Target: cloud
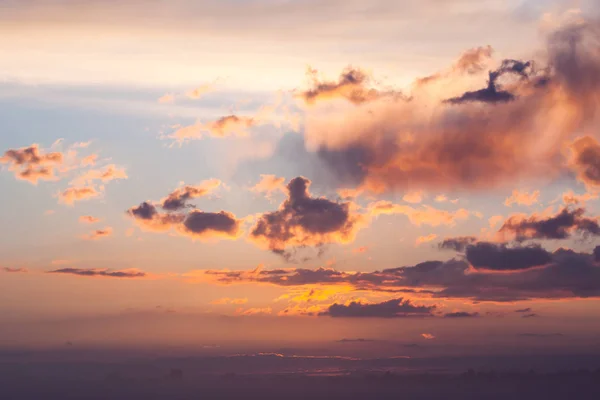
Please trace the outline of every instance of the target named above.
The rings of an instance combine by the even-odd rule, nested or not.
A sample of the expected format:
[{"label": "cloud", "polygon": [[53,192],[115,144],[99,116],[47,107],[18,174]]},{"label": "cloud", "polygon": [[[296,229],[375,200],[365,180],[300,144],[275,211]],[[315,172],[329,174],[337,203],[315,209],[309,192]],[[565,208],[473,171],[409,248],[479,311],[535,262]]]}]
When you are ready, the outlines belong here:
[{"label": "cloud", "polygon": [[369,250],[369,247],[365,246],[363,246],[356,248],[352,249],[352,253],[356,254],[360,254],[365,253]]},{"label": "cloud", "polygon": [[525,314],[520,317],[524,318],[533,318],[538,317],[538,314],[532,313],[528,314]]},{"label": "cloud", "polygon": [[424,339],[431,340],[436,338],[433,334],[427,333],[422,333],[421,335]]},{"label": "cloud", "polygon": [[465,236],[461,237],[447,238],[445,239],[437,246],[441,249],[448,249],[453,250],[459,252],[464,252],[467,246],[476,242],[478,238],[471,236]]},{"label": "cloud", "polygon": [[347,67],[340,75],[337,82],[319,81],[318,75],[318,71],[310,68],[307,72],[308,77],[311,82],[311,88],[305,92],[300,92],[298,96],[308,105],[312,105],[320,101],[329,100],[338,98],[343,99],[355,104],[359,104],[387,97],[400,97],[401,93],[391,90],[386,90],[382,91],[374,87],[371,77],[365,71],[351,67]]},{"label": "cloud", "polygon": [[473,267],[477,269],[485,269],[495,271],[510,271],[519,270],[542,266],[551,262],[552,258],[551,254],[538,245],[532,245],[524,247],[508,247],[503,244],[499,244],[484,242],[480,242],[466,247],[466,258]]},{"label": "cloud", "polygon": [[29,271],[25,268],[20,268],[6,267],[2,267],[1,270],[8,273],[26,273]]},{"label": "cloud", "polygon": [[25,180],[33,184],[37,184],[39,180],[47,180],[49,181],[57,179],[55,173],[57,168],[64,163],[64,155],[59,152],[43,152],[36,143],[29,146],[16,149],[8,149],[0,159],[0,164],[7,164],[10,171],[14,172],[16,179]]},{"label": "cloud", "polygon": [[287,186],[287,199],[282,203],[277,211],[269,212],[260,215],[250,232],[250,239],[278,254],[284,254],[286,247],[309,246],[318,246],[329,243],[347,243],[352,241],[357,231],[365,221],[365,217],[353,211],[353,202],[334,202],[322,197],[312,197],[309,191],[311,181],[303,177],[298,177],[291,180]]},{"label": "cloud", "polygon": [[217,212],[205,212],[197,210],[193,210],[188,213],[183,222],[178,228],[182,233],[195,238],[208,238],[217,237],[236,238],[240,232],[240,221],[231,213],[223,211]]},{"label": "cloud", "polygon": [[595,138],[589,136],[585,136],[574,141],[571,146],[572,156],[572,163],[573,167],[577,172],[579,179],[587,185],[591,187],[600,187],[600,145]]},{"label": "cloud", "polygon": [[488,87],[475,91],[468,91],[458,97],[451,98],[444,101],[453,104],[461,104],[469,102],[477,102],[490,103],[507,102],[515,100],[515,95],[507,91],[500,90],[497,81],[501,76],[510,73],[519,75],[526,80],[531,72],[527,71],[532,68],[532,63],[515,60],[503,60],[502,65],[497,70],[489,72]]},{"label": "cloud", "polygon": [[212,239],[216,238],[237,239],[242,233],[241,227],[242,221],[237,219],[234,214],[225,211],[213,212],[205,212],[197,209],[188,210],[191,206],[185,203],[188,199],[207,194],[221,182],[216,180],[210,180],[196,187],[186,186],[175,191],[160,202],[165,212],[160,212],[152,202],[143,202],[138,206],[132,207],[125,212],[144,230],[155,232],[166,232],[173,229],[180,234],[195,239]]},{"label": "cloud", "polygon": [[564,192],[562,196],[563,203],[567,205],[584,205],[588,201],[598,199],[598,193],[592,193],[576,194],[571,190],[567,190],[569,191]]},{"label": "cloud", "polygon": [[460,312],[453,312],[444,314],[445,319],[446,318],[467,318],[478,317],[480,313],[475,312],[471,313],[467,312],[462,312],[458,311]]},{"label": "cloud", "polygon": [[566,239],[575,233],[579,233],[585,236],[595,236],[600,235],[600,227],[596,218],[589,218],[584,216],[585,212],[585,208],[579,207],[567,206],[555,215],[551,216],[544,216],[536,214],[528,216],[522,214],[510,216],[504,223],[499,231],[500,236],[504,237],[506,236],[513,237],[518,241],[524,241],[530,239]]},{"label": "cloud", "polygon": [[517,313],[527,313],[532,311],[532,309],[530,308],[526,308],[522,309],[518,309],[514,311]]},{"label": "cloud", "polygon": [[453,298],[485,301],[512,302],[522,300],[600,297],[600,267],[593,254],[581,253],[562,249],[550,254],[550,261],[544,262],[544,249],[537,250],[534,246],[507,250],[499,244],[494,250],[483,253],[486,258],[476,253],[481,258],[473,261],[482,268],[473,268],[468,260],[456,259],[445,261],[428,261],[415,265],[370,272],[345,272],[327,268],[310,269],[294,268],[267,270],[260,268],[249,271],[233,271],[205,270],[185,277],[191,280],[223,285],[244,283],[267,284],[286,287],[296,287],[308,285],[336,285],[354,290],[395,293],[409,293],[437,298]]},{"label": "cloud", "polygon": [[79,216],[79,222],[82,223],[86,223],[91,224],[96,223],[100,221],[100,219],[92,216],[90,215]]},{"label": "cloud", "polygon": [[91,184],[95,181],[101,181],[105,183],[114,180],[127,179],[128,177],[124,168],[118,167],[114,164],[106,165],[103,169],[92,169],[87,171],[78,177],[71,181],[71,185],[78,185]]},{"label": "cloud", "polygon": [[215,305],[225,305],[229,304],[236,305],[242,305],[247,303],[249,299],[245,298],[222,298],[211,301],[210,304]]},{"label": "cloud", "polygon": [[213,91],[213,85],[209,84],[205,84],[197,87],[187,92],[186,91],[186,96],[191,99],[195,99],[193,100],[199,99],[205,94],[210,92]]},{"label": "cloud", "polygon": [[378,201],[370,204],[368,207],[370,215],[375,216],[383,214],[402,214],[407,216],[412,224],[419,226],[424,225],[429,225],[435,227],[442,225],[447,225],[451,226],[455,225],[457,221],[468,219],[471,213],[465,209],[460,209],[453,211],[449,211],[437,209],[430,206],[423,206],[419,208],[415,208],[410,206],[395,204],[388,201]]},{"label": "cloud", "polygon": [[[566,26],[548,37],[546,68],[535,68],[530,64],[509,60],[492,72],[492,83],[499,76],[510,80],[510,93],[494,86],[470,96],[459,95],[454,102],[461,102],[460,106],[443,103],[445,96],[417,88],[411,93],[410,100],[372,101],[364,106],[327,110],[306,110],[305,141],[307,149],[316,153],[340,180],[346,179],[350,170],[356,187],[375,193],[420,190],[463,190],[478,191],[494,188],[504,188],[516,182],[537,179],[550,180],[566,171],[564,145],[582,132],[595,131],[597,111],[600,103],[597,94],[600,89],[600,61],[596,55],[600,46],[596,39],[598,28],[593,22],[575,26]],[[495,103],[468,100],[497,100],[502,98],[515,100]],[[411,141],[404,140],[408,134],[412,137]]]},{"label": "cloud", "polygon": [[274,175],[268,175],[261,174],[261,180],[249,189],[256,193],[260,193],[265,194],[266,198],[270,198],[275,192],[279,191],[283,193],[287,193],[287,190],[284,177],[278,177]]},{"label": "cloud", "polygon": [[336,342],[341,343],[362,343],[375,342],[378,340],[372,339],[358,338],[354,339],[348,338],[343,338],[341,339],[336,341]]},{"label": "cloud", "polygon": [[97,162],[99,156],[97,155],[99,154],[91,154],[81,159],[81,166],[83,167],[94,166]]},{"label": "cloud", "polygon": [[330,306],[327,311],[319,315],[325,316],[349,318],[369,317],[386,318],[392,318],[415,317],[431,316],[436,307],[434,306],[415,305],[409,299],[397,298],[380,303],[370,304],[356,302],[352,302],[347,305],[336,303]]},{"label": "cloud", "polygon": [[437,234],[428,234],[430,235],[416,237],[418,238],[416,240],[414,244],[418,246],[424,243],[430,242],[436,239],[437,238]]},{"label": "cloud", "polygon": [[444,79],[463,74],[474,75],[484,71],[492,56],[493,50],[491,46],[483,46],[470,49],[463,53],[449,70],[441,72],[425,77],[417,79],[416,84],[418,86],[430,85],[435,82]]},{"label": "cloud", "polygon": [[90,233],[83,236],[84,240],[97,240],[103,238],[108,237],[112,235],[113,229],[110,227],[105,227],[107,228],[95,230]]},{"label": "cloud", "polygon": [[189,200],[208,195],[217,189],[221,185],[221,181],[217,179],[211,179],[202,182],[195,186],[186,185],[174,191],[161,201],[161,206],[164,210],[171,211],[176,211],[188,207],[194,207],[185,203]]},{"label": "cloud", "polygon": [[97,190],[94,186],[82,186],[78,187],[70,187],[61,192],[58,193],[58,198],[60,203],[66,204],[71,206],[77,201],[86,200],[100,196],[102,192]]},{"label": "cloud", "polygon": [[600,246],[596,246],[593,251],[594,259],[596,262],[600,262]]},{"label": "cloud", "polygon": [[157,99],[158,103],[165,104],[173,103],[175,101],[175,97],[172,93],[168,93]]},{"label": "cloud", "polygon": [[177,142],[182,143],[190,140],[201,139],[206,133],[214,137],[222,138],[236,135],[245,137],[248,133],[248,129],[260,123],[256,118],[234,115],[228,115],[206,123],[198,122],[194,124],[186,126],[177,126],[174,132],[166,136],[166,138],[174,139]]},{"label": "cloud", "polygon": [[266,307],[262,308],[250,308],[245,310],[241,309],[236,310],[237,315],[246,316],[264,315],[268,315],[272,314],[272,308],[270,307]]},{"label": "cloud", "polygon": [[505,200],[504,205],[510,207],[514,204],[531,206],[539,201],[540,191],[537,190],[530,193],[525,191],[521,191],[514,189],[512,195]]},{"label": "cloud", "polygon": [[404,195],[402,199],[406,202],[414,204],[423,202],[423,191],[414,191],[408,193]]},{"label": "cloud", "polygon": [[138,270],[134,269],[122,270],[100,269],[67,268],[62,269],[48,271],[48,273],[57,274],[70,274],[79,276],[90,277],[103,277],[126,278],[141,278],[147,275],[145,272]]}]

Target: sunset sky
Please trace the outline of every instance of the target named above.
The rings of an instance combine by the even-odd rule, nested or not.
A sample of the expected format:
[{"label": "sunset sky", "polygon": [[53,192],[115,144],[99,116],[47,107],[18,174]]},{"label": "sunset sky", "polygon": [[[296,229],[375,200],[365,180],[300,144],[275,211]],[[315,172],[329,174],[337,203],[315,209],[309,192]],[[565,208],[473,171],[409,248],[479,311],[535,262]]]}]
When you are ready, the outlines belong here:
[{"label": "sunset sky", "polygon": [[[432,346],[438,353],[491,351],[510,352],[600,347],[600,169],[600,18],[596,0],[206,0],[200,1],[0,0],[0,266],[0,347],[61,347],[66,342],[91,346],[171,346],[268,351],[272,342],[304,347],[327,342],[329,353],[344,352],[356,342],[365,353],[385,352],[385,341]],[[404,347],[392,355],[416,355],[415,347]]]}]

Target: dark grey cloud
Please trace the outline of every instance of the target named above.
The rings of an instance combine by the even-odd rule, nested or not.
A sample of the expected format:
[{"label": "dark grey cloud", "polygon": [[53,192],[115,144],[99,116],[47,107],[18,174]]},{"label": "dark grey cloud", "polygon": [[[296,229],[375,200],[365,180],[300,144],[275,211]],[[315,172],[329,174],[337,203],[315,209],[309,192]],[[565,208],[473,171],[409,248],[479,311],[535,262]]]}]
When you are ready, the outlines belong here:
[{"label": "dark grey cloud", "polygon": [[512,93],[499,89],[498,79],[505,74],[516,74],[525,79],[529,78],[530,72],[533,63],[507,59],[503,61],[500,67],[496,70],[489,72],[488,87],[475,91],[469,91],[458,97],[448,99],[445,102],[452,104],[460,104],[468,102],[499,103],[513,101],[516,97]]},{"label": "dark grey cloud", "polygon": [[520,317],[524,318],[531,318],[538,317],[538,314],[534,313],[528,313],[530,314],[525,314]]},{"label": "dark grey cloud", "polygon": [[62,274],[69,274],[88,277],[104,277],[127,278],[141,278],[146,276],[146,273],[141,271],[135,270],[125,270],[95,269],[71,268],[65,268],[49,271],[47,273]]},{"label": "dark grey cloud", "polygon": [[513,312],[520,313],[525,313],[530,312],[533,310],[530,308],[526,308],[522,309],[518,309]]},{"label": "dark grey cloud", "polygon": [[1,270],[8,273],[26,273],[29,271],[25,268],[21,268],[7,267],[2,267]]},{"label": "dark grey cloud", "polygon": [[240,223],[233,214],[223,211],[215,213],[192,210],[183,221],[183,226],[187,232],[189,232],[195,235],[202,235],[211,232],[218,232],[230,235],[234,235],[239,231]]},{"label": "dark grey cloud", "polygon": [[477,238],[472,236],[465,236],[461,237],[447,238],[437,245],[441,249],[446,249],[453,250],[457,252],[464,252],[467,246],[476,242],[477,242]]},{"label": "dark grey cloud", "polygon": [[475,312],[471,313],[467,312],[462,312],[458,311],[460,312],[453,312],[444,314],[445,319],[446,318],[467,318],[478,317],[480,313]]},{"label": "dark grey cloud", "polygon": [[206,182],[196,187],[186,186],[173,192],[162,201],[161,205],[164,211],[159,211],[155,205],[147,201],[129,209],[125,212],[135,220],[142,229],[157,232],[165,232],[174,229],[180,233],[195,238],[217,237],[236,238],[240,235],[242,222],[231,213],[225,211],[213,212],[205,212],[197,209],[187,210],[189,206],[185,203],[188,199],[201,196],[206,194],[221,183],[215,180]]},{"label": "dark grey cloud", "polygon": [[128,214],[138,219],[151,220],[158,212],[155,206],[148,202],[143,202],[138,206],[134,206],[128,210]]},{"label": "dark grey cloud", "polygon": [[[511,257],[517,254],[525,254],[527,262],[517,260],[510,266],[518,265],[520,269],[504,269],[499,270],[481,269],[473,269],[468,260],[456,259],[445,261],[428,261],[415,265],[370,272],[351,273],[322,268],[313,270],[292,268],[272,271],[263,270],[253,271],[205,271],[207,280],[223,284],[252,282],[284,286],[323,285],[351,285],[357,290],[363,290],[390,293],[425,293],[434,298],[465,298],[477,301],[496,301],[500,302],[539,299],[581,298],[600,297],[600,267],[596,262],[592,254],[580,253],[563,249],[549,254],[551,260],[537,268],[524,268],[531,265],[530,255],[525,252],[512,253]],[[505,262],[501,261],[495,267],[506,268]]]},{"label": "dark grey cloud", "polygon": [[176,189],[161,201],[161,207],[167,211],[177,211],[189,207],[195,207],[187,203],[189,200],[207,195],[220,186],[221,182],[216,179],[211,179],[194,186],[190,185],[186,185]]},{"label": "dark grey cloud", "polygon": [[335,242],[346,242],[352,239],[360,224],[361,216],[352,212],[350,202],[340,202],[332,201],[322,197],[312,197],[309,191],[310,181],[303,177],[298,177],[291,180],[287,186],[288,198],[282,203],[277,211],[264,213],[260,216],[250,232],[250,238],[274,252],[285,257],[287,256],[286,247],[320,246],[324,244]]},{"label": "dark grey cloud", "polygon": [[514,235],[517,241],[524,241],[530,239],[565,239],[569,237],[574,233],[579,233],[585,236],[595,236],[600,235],[600,226],[595,218],[584,217],[585,209],[580,207],[576,208],[568,205],[555,215],[548,217],[539,216],[535,214],[529,217],[513,216],[507,219],[502,226],[499,231],[502,234]]},{"label": "dark grey cloud", "polygon": [[347,305],[336,303],[330,306],[327,311],[318,315],[325,316],[351,318],[376,317],[379,318],[393,318],[416,317],[431,316],[436,307],[434,306],[415,305],[408,299],[399,298],[380,303],[372,304],[366,304],[358,302],[352,302]]},{"label": "dark grey cloud", "polygon": [[550,253],[538,245],[532,245],[524,247],[508,247],[503,244],[498,244],[486,242],[466,246],[466,258],[473,267],[477,269],[484,269],[498,271],[508,271],[521,270],[545,265],[551,262],[552,258]]}]

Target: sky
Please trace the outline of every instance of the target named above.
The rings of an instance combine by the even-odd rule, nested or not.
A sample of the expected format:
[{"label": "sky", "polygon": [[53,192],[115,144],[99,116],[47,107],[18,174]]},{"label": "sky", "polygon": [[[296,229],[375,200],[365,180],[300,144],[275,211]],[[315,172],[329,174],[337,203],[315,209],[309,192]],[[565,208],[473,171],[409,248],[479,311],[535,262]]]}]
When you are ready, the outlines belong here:
[{"label": "sky", "polygon": [[0,326],[0,348],[60,348],[64,346],[170,348],[209,352],[274,351],[282,346],[339,354],[418,356],[428,347],[430,355],[582,352],[600,348],[600,48],[600,22],[595,0],[441,0],[399,1],[227,0],[121,1],[116,4],[93,0],[0,0],[0,139]]}]

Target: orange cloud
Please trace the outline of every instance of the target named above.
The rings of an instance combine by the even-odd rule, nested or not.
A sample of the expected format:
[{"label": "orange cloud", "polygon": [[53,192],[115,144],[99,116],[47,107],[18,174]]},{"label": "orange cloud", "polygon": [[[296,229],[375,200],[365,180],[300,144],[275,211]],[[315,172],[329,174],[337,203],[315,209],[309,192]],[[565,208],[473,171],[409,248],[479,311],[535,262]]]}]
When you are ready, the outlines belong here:
[{"label": "orange cloud", "polygon": [[161,200],[161,205],[164,210],[175,211],[187,207],[186,203],[188,200],[208,195],[210,194],[220,187],[222,182],[217,179],[209,179],[211,180],[206,180],[195,186],[186,185],[177,189],[171,193],[165,198]]},{"label": "orange cloud", "polygon": [[434,226],[447,225],[451,226],[455,225],[457,221],[468,219],[472,213],[465,209],[459,209],[455,211],[449,211],[437,209],[430,206],[424,206],[418,209],[410,206],[395,204],[388,201],[378,201],[370,204],[368,207],[370,215],[375,216],[383,214],[400,214],[405,215],[409,218],[410,222],[417,226],[426,225]]},{"label": "orange cloud", "polygon": [[474,75],[483,72],[487,66],[491,59],[493,51],[492,46],[484,46],[470,49],[461,54],[457,61],[447,70],[425,77],[417,79],[415,83],[416,87],[432,86],[440,81],[447,80],[450,78],[456,78],[463,74]]},{"label": "orange cloud", "polygon": [[128,177],[126,173],[124,168],[120,168],[113,164],[109,164],[103,169],[95,169],[89,170],[72,181],[71,182],[72,185],[82,185],[88,183],[92,183],[97,180],[99,181],[106,182],[119,179],[127,179]]},{"label": "orange cloud", "polygon": [[[511,185],[517,180],[542,179],[548,181],[564,172],[564,144],[583,131],[595,131],[600,83],[596,78],[600,67],[598,57],[597,25],[591,23],[563,27],[549,37],[547,69],[534,67],[531,62],[504,59],[499,68],[490,72],[488,81],[482,89],[473,92],[466,81],[451,91],[432,92],[416,85],[409,100],[397,99],[391,101],[373,100],[364,106],[306,109],[305,140],[307,149],[314,152],[330,166],[333,173],[344,171],[353,171],[359,188],[375,193],[398,191],[429,190],[484,190]],[[596,143],[588,139],[574,144],[574,166],[578,169],[580,178],[592,184],[596,154],[600,154]],[[502,89],[495,83],[501,76],[503,81]],[[410,142],[403,140],[408,134],[415,139]]]},{"label": "orange cloud", "polygon": [[431,234],[424,236],[420,236],[416,239],[415,244],[417,246],[418,246],[424,243],[430,242],[436,239],[437,238],[437,234]]},{"label": "orange cloud", "polygon": [[562,196],[562,201],[563,199],[564,204],[574,204],[572,205],[584,204],[588,201],[598,199],[598,193],[592,193],[588,192],[580,195],[575,193],[571,190],[567,190],[569,191],[564,192]]},{"label": "orange cloud", "polygon": [[89,215],[79,216],[79,222],[91,224],[96,223],[100,221],[100,219]]},{"label": "orange cloud", "polygon": [[600,187],[600,145],[596,139],[590,136],[587,136],[576,139],[571,146],[571,165],[577,172],[579,179],[589,187]]},{"label": "orange cloud", "polygon": [[268,315],[272,314],[272,308],[270,307],[267,307],[263,308],[251,308],[244,310],[240,308],[236,310],[236,314],[244,316],[261,315]]},{"label": "orange cloud", "polygon": [[222,138],[235,135],[244,136],[248,135],[248,129],[257,124],[257,122],[254,118],[234,115],[227,115],[216,120],[205,123],[197,122],[195,124],[186,126],[180,126],[172,133],[166,136],[180,143],[191,140],[200,139],[207,133],[214,137]]},{"label": "orange cloud", "polygon": [[285,177],[278,177],[274,175],[268,175],[260,174],[261,178],[259,182],[254,185],[250,190],[257,193],[264,193],[268,199],[276,192],[279,191],[286,194]]},{"label": "orange cloud", "polygon": [[81,165],[82,167],[93,166],[96,164],[98,157],[98,155],[96,154],[92,154],[85,157],[81,160]]},{"label": "orange cloud", "polygon": [[167,93],[159,98],[158,101],[159,103],[164,104],[173,103],[175,100],[175,96],[171,93]]},{"label": "orange cloud", "polygon": [[83,236],[83,239],[88,240],[97,240],[103,238],[108,237],[112,235],[113,229],[110,227],[105,227],[107,228],[95,230],[90,233]]},{"label": "orange cloud", "polygon": [[215,305],[225,305],[229,304],[234,305],[242,305],[247,303],[249,299],[245,298],[222,298],[211,301],[210,304]]},{"label": "orange cloud", "polygon": [[502,215],[497,215],[490,217],[488,220],[491,229],[492,228],[493,228],[501,222],[504,218]]},{"label": "orange cloud", "polygon": [[319,101],[329,100],[338,98],[347,100],[355,104],[359,104],[370,101],[387,97],[400,97],[401,93],[391,90],[380,90],[374,87],[371,77],[362,70],[348,67],[341,74],[337,82],[319,81],[318,75],[318,71],[308,68],[307,75],[311,84],[311,88],[305,92],[300,92],[298,96],[308,105],[312,105]]},{"label": "orange cloud", "polygon": [[209,84],[205,84],[198,87],[187,92],[186,91],[186,96],[191,99],[198,99],[202,97],[205,94],[212,91],[213,89],[213,85]]},{"label": "orange cloud", "polygon": [[59,152],[55,152],[45,153],[42,149],[41,151],[36,143],[29,146],[16,149],[8,149],[0,159],[0,164],[8,164],[10,171],[14,172],[16,179],[25,180],[33,184],[37,184],[39,180],[53,180],[57,179],[55,173],[56,168],[62,164],[65,156]]},{"label": "orange cloud", "polygon": [[516,189],[512,191],[512,195],[505,200],[504,205],[510,207],[514,204],[530,206],[538,202],[540,194],[539,190],[534,191],[530,193],[526,191],[521,191]]},{"label": "orange cloud", "polygon": [[356,248],[352,250],[352,253],[357,254],[367,253],[366,252],[370,249],[366,246],[362,246],[357,248]]},{"label": "orange cloud", "polygon": [[70,187],[63,191],[58,194],[59,202],[65,204],[72,206],[76,201],[86,200],[97,197],[101,195],[101,191],[96,190],[95,186],[83,186],[79,187]]},{"label": "orange cloud", "polygon": [[421,203],[423,200],[423,191],[414,191],[408,193],[404,195],[402,199],[406,202],[415,204],[417,203]]}]

